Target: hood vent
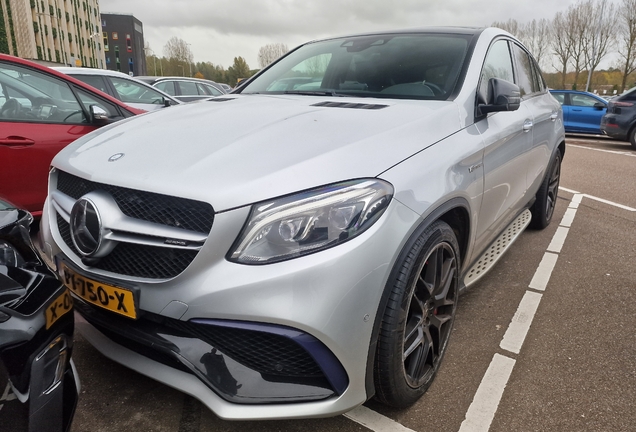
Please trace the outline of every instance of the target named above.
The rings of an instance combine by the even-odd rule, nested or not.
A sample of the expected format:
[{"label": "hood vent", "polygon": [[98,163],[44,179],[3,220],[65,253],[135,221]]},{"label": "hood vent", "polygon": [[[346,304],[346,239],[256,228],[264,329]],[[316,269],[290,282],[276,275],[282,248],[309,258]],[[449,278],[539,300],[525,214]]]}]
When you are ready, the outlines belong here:
[{"label": "hood vent", "polygon": [[330,102],[327,101],[314,104],[311,106],[322,107],[329,107],[344,108],[361,109],[376,110],[386,108],[390,105],[374,104],[353,103],[339,102]]}]

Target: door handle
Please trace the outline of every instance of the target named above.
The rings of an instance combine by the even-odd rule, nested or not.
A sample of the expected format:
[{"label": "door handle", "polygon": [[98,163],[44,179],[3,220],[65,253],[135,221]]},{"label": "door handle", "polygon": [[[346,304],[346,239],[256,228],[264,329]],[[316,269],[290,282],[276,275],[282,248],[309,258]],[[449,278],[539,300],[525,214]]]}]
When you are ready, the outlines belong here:
[{"label": "door handle", "polygon": [[581,109],[574,109],[573,107],[572,111],[576,111],[579,112],[583,110]]},{"label": "door handle", "polygon": [[523,130],[524,132],[528,132],[532,129],[533,125],[533,122],[529,120],[526,120],[523,125]]},{"label": "door handle", "polygon": [[558,114],[557,112],[553,112],[550,117],[550,120],[554,122],[558,118]]},{"label": "door handle", "polygon": [[18,136],[11,136],[4,138],[0,139],[0,145],[5,146],[28,146],[32,145],[36,142],[35,141],[30,139]]}]

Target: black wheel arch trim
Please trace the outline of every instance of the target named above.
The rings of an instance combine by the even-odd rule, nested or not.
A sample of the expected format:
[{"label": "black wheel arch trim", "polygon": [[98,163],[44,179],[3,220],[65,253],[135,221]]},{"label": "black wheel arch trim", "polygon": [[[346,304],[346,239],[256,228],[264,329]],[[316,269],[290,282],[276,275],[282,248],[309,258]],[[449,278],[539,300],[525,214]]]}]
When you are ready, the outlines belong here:
[{"label": "black wheel arch trim", "polygon": [[[470,216],[470,207],[468,201],[462,197],[455,197],[439,206],[427,215],[412,232],[394,261],[388,278],[387,283],[395,278],[397,270],[395,264],[405,257],[424,230],[425,230],[444,215],[455,209],[462,209]],[[374,374],[375,362],[375,356],[380,328],[381,318],[388,301],[391,290],[385,286],[375,315],[372,333],[369,345],[367,360],[365,379],[365,388],[367,395],[367,399],[371,399],[375,394]],[[460,259],[463,259],[464,255],[467,251],[468,240],[471,234],[470,220],[468,220],[468,225],[467,230],[464,236],[464,242],[457,238],[460,248]],[[458,268],[462,269],[461,262]]]}]

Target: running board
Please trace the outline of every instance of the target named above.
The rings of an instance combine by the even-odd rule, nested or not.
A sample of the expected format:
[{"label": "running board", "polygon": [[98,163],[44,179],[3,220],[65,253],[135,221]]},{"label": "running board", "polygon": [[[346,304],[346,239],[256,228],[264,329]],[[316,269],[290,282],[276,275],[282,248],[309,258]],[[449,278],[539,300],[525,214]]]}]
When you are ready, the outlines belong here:
[{"label": "running board", "polygon": [[493,267],[505,252],[514,242],[530,223],[531,219],[531,211],[527,209],[519,215],[484,253],[475,264],[467,273],[464,279],[464,283],[466,288],[478,281],[483,276]]}]

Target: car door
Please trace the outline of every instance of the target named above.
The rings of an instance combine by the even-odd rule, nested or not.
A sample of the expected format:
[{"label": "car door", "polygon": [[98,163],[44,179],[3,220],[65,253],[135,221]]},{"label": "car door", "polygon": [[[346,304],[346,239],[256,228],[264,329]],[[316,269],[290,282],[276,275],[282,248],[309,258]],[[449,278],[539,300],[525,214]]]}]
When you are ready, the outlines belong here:
[{"label": "car door", "polygon": [[165,107],[165,99],[163,94],[151,87],[131,80],[112,76],[108,76],[104,78],[111,83],[116,93],[114,97],[131,106],[148,111],[153,111]]},{"label": "car door", "polygon": [[[483,161],[484,175],[484,193],[475,233],[476,237],[474,256],[480,254],[496,237],[500,231],[516,217],[526,203],[523,201],[526,193],[527,152],[531,145],[532,137],[532,114],[526,105],[522,103],[519,109],[514,111],[492,113],[477,121],[476,125],[483,139],[485,148]],[[514,82],[513,64],[509,44],[506,39],[498,39],[491,45],[484,64],[477,97],[485,103],[489,78],[498,78]]]},{"label": "car door", "polygon": [[569,119],[571,126],[573,132],[592,133],[601,134],[600,127],[601,120],[603,116],[607,111],[607,103],[590,95],[575,93],[570,94],[570,114]]},{"label": "car door", "polygon": [[511,43],[514,61],[516,83],[520,87],[522,98],[521,105],[526,107],[532,115],[532,122],[531,139],[528,143],[525,156],[526,164],[526,180],[527,190],[523,200],[526,204],[532,199],[544,177],[545,169],[548,165],[555,143],[557,120],[559,120],[559,105],[549,93],[545,85],[539,69],[531,55],[517,43]]},{"label": "car door", "polygon": [[559,102],[562,107],[563,116],[563,120],[566,130],[568,130],[568,126],[569,110],[570,106],[569,105],[569,95],[564,92],[551,92],[552,96]]},{"label": "car door", "polygon": [[71,86],[66,82],[59,78],[25,66],[0,62],[0,101],[4,101],[0,110],[0,195],[17,206],[28,210],[36,216],[40,216],[47,191],[48,173],[51,160],[63,148],[76,139],[96,129],[96,125],[91,124],[88,115],[88,104],[82,102],[82,98],[105,109],[110,117],[120,116],[119,111],[110,103]]}]

